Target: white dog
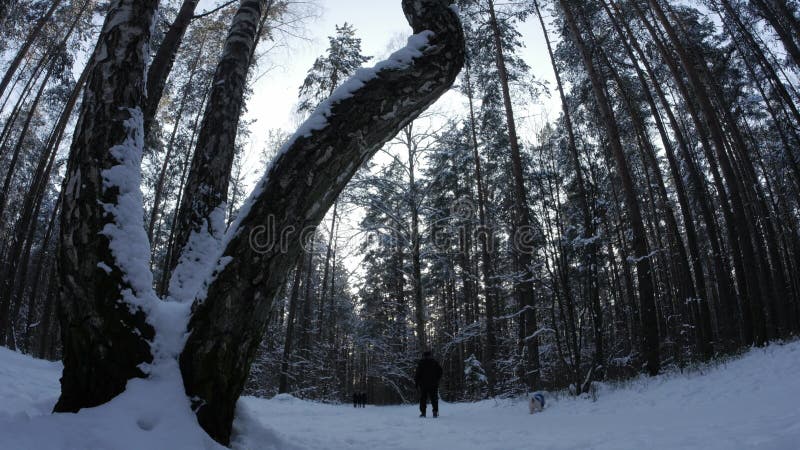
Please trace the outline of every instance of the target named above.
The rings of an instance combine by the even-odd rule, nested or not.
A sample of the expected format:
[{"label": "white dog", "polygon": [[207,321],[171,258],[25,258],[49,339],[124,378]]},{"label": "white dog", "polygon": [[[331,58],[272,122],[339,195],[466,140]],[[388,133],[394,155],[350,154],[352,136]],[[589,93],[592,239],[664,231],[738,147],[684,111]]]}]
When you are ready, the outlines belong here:
[{"label": "white dog", "polygon": [[529,411],[531,415],[537,412],[542,412],[545,406],[545,398],[542,392],[536,392],[531,395],[529,402]]}]

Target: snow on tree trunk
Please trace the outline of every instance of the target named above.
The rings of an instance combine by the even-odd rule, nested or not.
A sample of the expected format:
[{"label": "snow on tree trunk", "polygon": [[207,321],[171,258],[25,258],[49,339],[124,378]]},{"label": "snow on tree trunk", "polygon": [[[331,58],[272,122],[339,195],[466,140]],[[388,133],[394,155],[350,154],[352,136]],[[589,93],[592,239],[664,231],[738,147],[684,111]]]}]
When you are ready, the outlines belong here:
[{"label": "snow on tree trunk", "polygon": [[140,364],[150,362],[153,358],[148,340],[154,336],[154,327],[145,320],[152,275],[146,270],[149,257],[149,247],[144,233],[139,185],[139,164],[142,148],[141,106],[144,100],[144,76],[151,30],[158,2],[154,0],[116,0],[111,2],[99,39],[70,153],[63,202],[58,259],[60,294],[59,312],[64,350],[64,367],[61,396],[55,407],[56,411],[74,411],[106,402],[124,390],[129,378],[144,376]]},{"label": "snow on tree trunk", "polygon": [[[215,274],[196,304],[189,327],[190,335],[180,359],[186,392],[192,399],[200,424],[217,442],[229,442],[235,406],[262,336],[271,304],[301,251],[301,230],[315,228],[348,181],[365,161],[446,91],[453,83],[464,62],[464,37],[457,15],[448,0],[403,0],[403,8],[415,34],[409,41],[409,45],[372,69],[361,69],[316,110],[279,153],[265,177],[259,183],[225,238],[225,249]],[[286,232],[289,238],[282,246],[277,240],[273,232]]]},{"label": "snow on tree trunk", "polygon": [[246,80],[256,42],[259,23],[263,12],[263,0],[243,0],[235,15],[225,43],[222,56],[217,66],[185,189],[178,212],[170,269],[174,269],[169,287],[169,294],[191,300],[203,282],[204,270],[197,270],[196,260],[207,261],[219,252],[219,242],[224,231],[224,214],[235,151],[235,139],[244,98]]}]

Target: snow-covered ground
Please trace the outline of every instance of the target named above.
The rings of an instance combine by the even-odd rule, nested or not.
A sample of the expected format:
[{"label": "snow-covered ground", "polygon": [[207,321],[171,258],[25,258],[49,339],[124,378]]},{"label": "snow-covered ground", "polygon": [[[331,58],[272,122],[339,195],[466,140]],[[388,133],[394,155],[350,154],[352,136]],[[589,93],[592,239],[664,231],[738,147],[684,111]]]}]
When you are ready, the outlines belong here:
[{"label": "snow-covered ground", "polygon": [[[543,413],[529,416],[525,402],[489,401],[467,404],[441,404],[441,418],[420,419],[414,405],[355,409],[350,405],[325,405],[282,396],[269,400],[246,397],[239,402],[233,447],[243,449],[405,449],[426,448],[453,449],[721,449],[800,449],[800,341],[751,351],[743,357],[700,372],[637,379],[617,389],[602,388],[597,402],[569,397],[551,402]],[[0,348],[0,449],[188,449],[219,448],[194,425],[187,403],[174,389],[181,384],[165,373],[160,380],[131,382],[127,393],[106,405],[73,415],[49,415],[58,394],[59,364],[39,361]]]}]

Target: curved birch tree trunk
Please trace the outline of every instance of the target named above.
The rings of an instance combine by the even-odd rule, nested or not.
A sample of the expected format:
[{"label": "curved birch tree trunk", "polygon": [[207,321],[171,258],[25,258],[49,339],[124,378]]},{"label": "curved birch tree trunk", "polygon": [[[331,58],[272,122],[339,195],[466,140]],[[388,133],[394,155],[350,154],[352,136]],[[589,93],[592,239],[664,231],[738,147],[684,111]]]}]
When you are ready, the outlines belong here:
[{"label": "curved birch tree trunk", "polygon": [[[264,179],[259,183],[231,229],[215,279],[204,290],[208,293],[196,303],[189,327],[190,335],[179,360],[187,394],[192,400],[201,426],[217,441],[228,444],[236,402],[242,390],[264,329],[271,304],[301,251],[301,230],[315,228],[351,177],[376,151],[451,87],[464,62],[464,36],[457,14],[449,6],[450,0],[403,0],[403,9],[415,33],[409,46],[372,70],[360,71],[317,110],[276,158]],[[254,242],[254,238],[264,238],[268,221],[275,223],[268,228],[287,233],[290,238],[282,245],[269,246],[269,242]]]}]

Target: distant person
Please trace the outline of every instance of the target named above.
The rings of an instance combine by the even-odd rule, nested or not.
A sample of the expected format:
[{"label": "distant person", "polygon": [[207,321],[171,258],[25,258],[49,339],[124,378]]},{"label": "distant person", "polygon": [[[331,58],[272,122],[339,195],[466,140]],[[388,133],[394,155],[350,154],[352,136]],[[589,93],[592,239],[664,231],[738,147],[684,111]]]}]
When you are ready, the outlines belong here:
[{"label": "distant person", "polygon": [[360,406],[363,408],[365,408],[366,403],[367,399],[367,395],[366,392],[362,392],[360,395]]},{"label": "distant person", "polygon": [[430,351],[425,351],[422,358],[418,363],[415,376],[415,383],[420,392],[420,417],[426,417],[427,400],[430,399],[434,418],[438,416],[438,386],[442,376],[442,369],[438,362],[434,359]]},{"label": "distant person", "polygon": [[353,396],[353,404],[354,408],[358,407],[360,398],[359,397],[359,393],[354,391]]}]

